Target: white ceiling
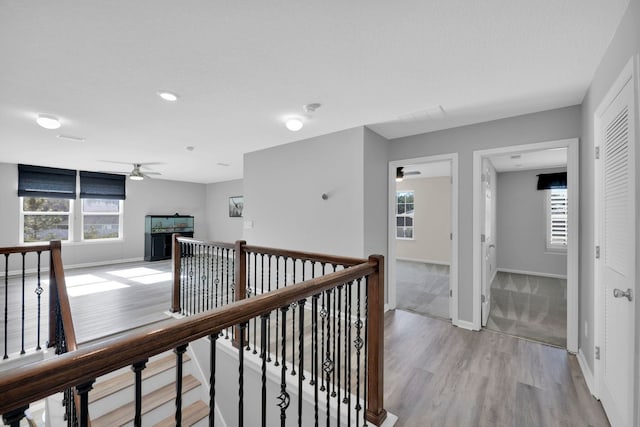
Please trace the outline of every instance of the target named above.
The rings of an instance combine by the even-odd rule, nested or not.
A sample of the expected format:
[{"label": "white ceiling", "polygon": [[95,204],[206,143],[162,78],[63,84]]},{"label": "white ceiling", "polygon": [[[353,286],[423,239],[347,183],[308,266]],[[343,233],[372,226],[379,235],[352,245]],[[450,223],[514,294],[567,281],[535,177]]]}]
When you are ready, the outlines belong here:
[{"label": "white ceiling", "polygon": [[[0,0],[0,161],[93,170],[114,170],[114,165],[101,161],[162,162],[151,167],[166,179],[206,183],[241,178],[243,153],[366,124],[387,138],[397,137],[580,103],[621,18],[630,0],[530,0],[334,1],[240,1],[98,0],[22,1]],[[305,127],[295,134],[286,130],[281,121],[288,115],[302,114],[302,105],[317,101],[324,105],[305,120]],[[37,127],[34,121],[38,113],[54,114],[62,120],[62,128],[54,132]],[[177,103],[167,103],[155,95],[158,90],[173,90],[181,96]],[[83,143],[57,139],[57,134],[86,138]]]},{"label": "white ceiling", "polygon": [[497,172],[503,172],[523,170],[543,169],[561,167],[567,167],[567,148],[558,148],[539,151],[525,152],[491,156],[490,159]]}]

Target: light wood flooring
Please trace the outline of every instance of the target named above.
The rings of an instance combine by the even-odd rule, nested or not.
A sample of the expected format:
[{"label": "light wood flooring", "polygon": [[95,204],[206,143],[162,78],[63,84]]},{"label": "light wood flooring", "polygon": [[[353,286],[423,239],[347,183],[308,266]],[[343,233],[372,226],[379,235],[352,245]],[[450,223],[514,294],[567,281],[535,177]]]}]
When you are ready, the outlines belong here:
[{"label": "light wood flooring", "polygon": [[[385,314],[385,408],[398,417],[397,426],[609,426],[599,402],[590,396],[576,359],[564,350],[490,331],[473,332],[454,327],[448,322],[396,309]],[[169,262],[157,262],[112,266],[82,271],[70,270],[67,277],[77,273],[101,276],[109,281],[127,280],[128,287],[116,287],[108,291],[72,296],[72,311],[81,341],[111,334],[162,319],[170,301],[170,285],[143,279],[170,270]],[[135,268],[158,269],[156,273]]]}]

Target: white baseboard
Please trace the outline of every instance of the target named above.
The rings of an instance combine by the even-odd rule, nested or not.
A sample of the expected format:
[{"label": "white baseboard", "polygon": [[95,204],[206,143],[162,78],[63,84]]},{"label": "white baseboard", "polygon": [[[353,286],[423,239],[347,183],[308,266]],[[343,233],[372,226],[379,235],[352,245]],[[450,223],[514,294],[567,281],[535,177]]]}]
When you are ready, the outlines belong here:
[{"label": "white baseboard", "polygon": [[583,374],[586,383],[590,393],[597,399],[597,395],[595,392],[595,381],[593,373],[590,369],[583,352],[580,347],[577,354],[577,360]]},{"label": "white baseboard", "polygon": [[497,271],[507,273],[519,274],[537,276],[553,278],[560,279],[567,279],[567,275],[562,275],[550,273],[538,272],[526,271],[522,270],[512,269],[497,268]]},{"label": "white baseboard", "polygon": [[441,261],[424,259],[407,258],[403,257],[396,257],[396,260],[406,261],[413,262],[417,262],[437,265],[450,266],[450,263]]},{"label": "white baseboard", "polygon": [[454,324],[454,325],[463,329],[465,329],[473,331],[477,331],[480,329],[475,328],[475,326],[473,322],[464,321],[458,319]]}]

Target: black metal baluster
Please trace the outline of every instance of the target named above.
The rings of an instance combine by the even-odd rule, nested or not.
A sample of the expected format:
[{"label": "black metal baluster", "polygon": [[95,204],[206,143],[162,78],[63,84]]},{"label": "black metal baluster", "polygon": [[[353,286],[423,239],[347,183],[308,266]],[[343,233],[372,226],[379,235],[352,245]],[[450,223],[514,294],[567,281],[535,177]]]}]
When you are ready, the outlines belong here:
[{"label": "black metal baluster", "polygon": [[4,300],[5,304],[4,309],[4,354],[3,359],[8,359],[8,348],[7,350],[8,344],[8,261],[9,255],[7,252],[5,255],[5,274],[4,278],[5,290],[5,296]]},{"label": "black metal baluster", "polygon": [[302,393],[304,376],[303,374],[304,370],[304,307],[307,300],[303,299],[298,302],[300,308],[299,319],[299,331],[298,342],[299,348],[298,391],[298,422],[299,426],[302,426],[302,401],[303,391]]},{"label": "black metal baluster", "polygon": [[[297,305],[295,302],[291,304],[292,310],[292,337],[291,341],[292,355],[292,364],[291,362],[292,368],[291,375],[294,376],[296,375],[295,364],[295,328],[296,320],[295,322],[296,314],[296,309]],[[296,273],[296,260],[292,257],[292,264],[293,262],[292,271],[293,269],[292,276],[292,284],[295,284]]]},{"label": "black metal baluster", "polygon": [[356,330],[356,339],[354,343],[356,350],[356,407],[355,405],[356,413],[356,425],[359,425],[359,414],[361,409],[360,400],[360,354],[364,343],[361,337],[361,332],[362,326],[360,305],[361,293],[361,279],[358,279],[357,284],[356,307],[357,305],[357,319],[355,324]]},{"label": "black metal baluster", "polygon": [[37,286],[34,292],[37,296],[37,343],[36,350],[41,350],[40,342],[41,338],[41,295],[44,291],[41,285],[41,251],[37,251]]},{"label": "black metal baluster", "polygon": [[[337,304],[336,303],[336,299],[335,294],[337,293],[335,289],[333,289],[332,292],[334,294],[333,309],[332,322],[333,326],[332,347],[332,359],[335,365],[336,357],[335,359],[336,353],[336,315],[337,317],[336,308]],[[336,397],[336,369],[332,369],[332,388],[331,397]]]},{"label": "black metal baluster", "polygon": [[80,427],[88,427],[88,393],[92,388],[93,384],[95,380],[90,381],[76,386],[76,391],[80,398],[80,416],[79,423]]},{"label": "black metal baluster", "polygon": [[132,365],[132,369],[134,373],[135,377],[135,407],[134,426],[139,427],[141,426],[142,402],[142,370],[146,367],[147,359],[137,362]]},{"label": "black metal baluster", "polygon": [[281,388],[281,392],[278,397],[280,410],[281,427],[286,427],[286,411],[290,403],[290,398],[289,394],[286,390],[286,317],[286,313],[288,309],[288,305],[279,309],[282,313],[282,321],[281,325],[282,329],[281,333],[282,341],[281,345],[282,351]]},{"label": "black metal baluster", "polygon": [[27,406],[21,407],[8,412],[2,415],[3,423],[10,427],[20,427],[20,422],[25,416],[25,411],[29,408],[28,404]]},{"label": "black metal baluster", "polygon": [[260,357],[262,361],[261,370],[262,375],[261,378],[261,411],[262,427],[266,427],[266,396],[267,392],[266,385],[267,344],[267,321],[270,316],[270,313],[261,316],[261,350]]},{"label": "black metal baluster", "polygon": [[364,396],[363,403],[364,401],[363,413],[363,426],[367,426],[366,414],[367,406],[368,377],[368,348],[367,344],[368,338],[368,317],[369,312],[368,307],[368,284],[369,276],[366,276],[365,280],[364,293],[364,310],[365,316],[364,351]]},{"label": "black metal baluster", "polygon": [[187,253],[189,265],[188,275],[189,277],[189,294],[188,298],[189,302],[188,315],[194,315],[194,288],[193,279],[194,275],[193,268],[193,244],[189,242],[188,247],[188,253]]},{"label": "black metal baluster", "polygon": [[313,353],[312,372],[312,384],[314,387],[314,426],[318,427],[318,399],[319,395],[318,382],[318,299],[319,295],[315,294],[312,298],[312,349]]},{"label": "black metal baluster", "polygon": [[[229,296],[230,292],[229,287],[229,273],[228,254],[229,250],[226,247],[224,251],[225,252],[225,256],[223,260],[223,265],[225,265],[224,261],[226,260],[226,270],[225,274],[227,278],[226,293],[225,291],[226,299],[226,305],[230,304],[229,303]],[[232,297],[234,292],[235,282],[235,254],[232,261],[232,269],[234,272],[234,277],[231,283],[231,289]],[[229,339],[229,328],[226,328],[225,333],[225,339]],[[233,328],[231,328],[233,335]]]},{"label": "black metal baluster", "polygon": [[[257,258],[258,254],[256,252],[254,255],[254,289],[253,296],[257,296]],[[256,325],[257,319],[258,318],[254,317],[253,334],[253,354],[257,354],[256,337],[257,333],[257,329]],[[261,278],[262,276],[262,271],[261,273]]]},{"label": "black metal baluster", "polygon": [[186,351],[187,344],[176,347],[174,351],[176,355],[176,382],[175,415],[175,423],[176,427],[180,427],[182,419],[182,386],[183,364],[183,356]]},{"label": "black metal baluster", "polygon": [[21,350],[20,355],[25,354],[25,286],[26,280],[25,273],[26,269],[25,264],[25,259],[26,253],[22,251],[22,301],[21,324]]},{"label": "black metal baluster", "polygon": [[198,313],[204,311],[204,282],[206,277],[203,273],[203,261],[202,252],[203,244],[197,244],[197,253],[196,257],[197,267],[198,296]]},{"label": "black metal baluster", "polygon": [[[326,419],[327,427],[330,427],[330,399],[331,377],[333,369],[333,362],[331,358],[331,323],[330,319],[327,319],[326,326],[326,348],[325,359],[322,366],[326,376]],[[326,299],[327,307],[326,312],[328,315],[331,311],[331,294],[332,290],[326,290]]]},{"label": "black metal baluster", "polygon": [[[279,353],[278,348],[279,350],[279,314],[280,310],[276,310],[276,325],[275,332],[276,330],[275,345],[275,359],[274,366],[279,366],[279,360],[278,362]],[[280,275],[279,277],[280,263],[280,256],[276,256],[276,290],[279,289]]]},{"label": "black metal baluster", "polygon": [[240,324],[239,335],[239,362],[238,393],[239,402],[238,405],[238,426],[241,427],[243,426],[243,416],[244,412],[243,408],[244,398],[244,344],[248,322],[244,322]]},{"label": "black metal baluster", "polygon": [[214,427],[215,421],[215,404],[216,362],[216,352],[217,340],[221,333],[217,332],[210,336],[210,373],[209,404],[209,426]]},{"label": "black metal baluster", "polygon": [[[271,362],[271,314],[270,312],[268,317],[267,338],[267,362]],[[272,256],[270,253],[268,256],[268,292],[271,292],[271,274]]]},{"label": "black metal baluster", "polygon": [[215,297],[214,302],[216,309],[219,305],[218,304],[218,294],[220,281],[219,278],[219,268],[220,256],[219,252],[220,248],[216,247],[214,253],[215,251],[215,262],[216,263],[212,263],[212,269],[214,268],[213,265],[215,264],[215,277],[214,281],[215,291]]},{"label": "black metal baluster", "polygon": [[340,391],[341,383],[340,373],[341,353],[341,312],[340,314],[342,291],[343,285],[337,286],[337,304],[334,306],[337,307],[337,336],[336,334],[337,348],[336,368],[337,374],[337,403],[338,401],[337,410],[337,426],[341,425],[340,421],[341,419],[341,412],[339,403],[341,400],[341,389]]},{"label": "black metal baluster", "polygon": [[179,242],[180,248],[180,264],[181,262],[180,271],[180,288],[181,314],[186,315],[186,309],[187,297],[186,286],[187,268],[185,254],[186,246],[183,242]]},{"label": "black metal baluster", "polygon": [[347,370],[348,374],[347,387],[347,392],[343,401],[347,406],[348,409],[347,414],[347,425],[351,426],[351,407],[350,405],[352,388],[351,390],[352,366],[351,358],[352,356],[351,350],[352,330],[351,326],[352,322],[351,320],[352,304],[352,293],[353,281],[349,283],[347,290],[347,295],[348,307],[346,311],[348,318],[348,329],[346,335],[345,348],[348,354],[347,361]]},{"label": "black metal baluster", "polygon": [[[255,258],[256,254],[249,253],[246,259],[247,273],[246,278],[247,276],[247,283],[240,286],[245,286],[245,298],[251,298],[252,291],[251,286],[251,254],[254,258],[254,277],[255,275]],[[247,331],[246,348],[247,352],[251,350],[250,341],[251,343],[251,332],[250,328],[251,322],[250,319],[247,323]],[[255,283],[255,276],[254,281]],[[254,320],[255,323],[255,317]]]},{"label": "black metal baluster", "polygon": [[[325,350],[324,348],[325,344],[325,319],[327,316],[327,312],[325,308],[325,291],[322,294],[322,308],[320,312],[321,320],[321,354],[324,358]],[[321,373],[321,384],[320,391],[325,391],[325,375]],[[324,277],[325,271],[325,263],[322,263],[322,274]]]}]

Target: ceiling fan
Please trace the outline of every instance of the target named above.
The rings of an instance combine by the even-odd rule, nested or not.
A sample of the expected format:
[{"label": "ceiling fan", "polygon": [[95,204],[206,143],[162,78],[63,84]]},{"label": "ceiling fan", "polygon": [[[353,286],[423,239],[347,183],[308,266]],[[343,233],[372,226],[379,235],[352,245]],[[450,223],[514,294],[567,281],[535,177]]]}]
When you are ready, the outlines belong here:
[{"label": "ceiling fan", "polygon": [[406,176],[417,175],[421,174],[421,172],[416,170],[417,171],[404,171],[404,167],[397,167],[396,172],[396,182],[401,182],[404,178]]},{"label": "ceiling fan", "polygon": [[111,172],[106,173],[124,174],[128,175],[130,179],[135,180],[142,180],[145,178],[151,178],[150,174],[151,175],[161,175],[161,173],[152,171],[144,171],[141,169],[148,169],[148,166],[151,165],[164,164],[160,162],[135,163],[121,162],[113,161],[109,161],[103,160],[104,162],[120,164],[130,164],[133,166],[133,170],[130,172],[123,172],[119,171]]}]

